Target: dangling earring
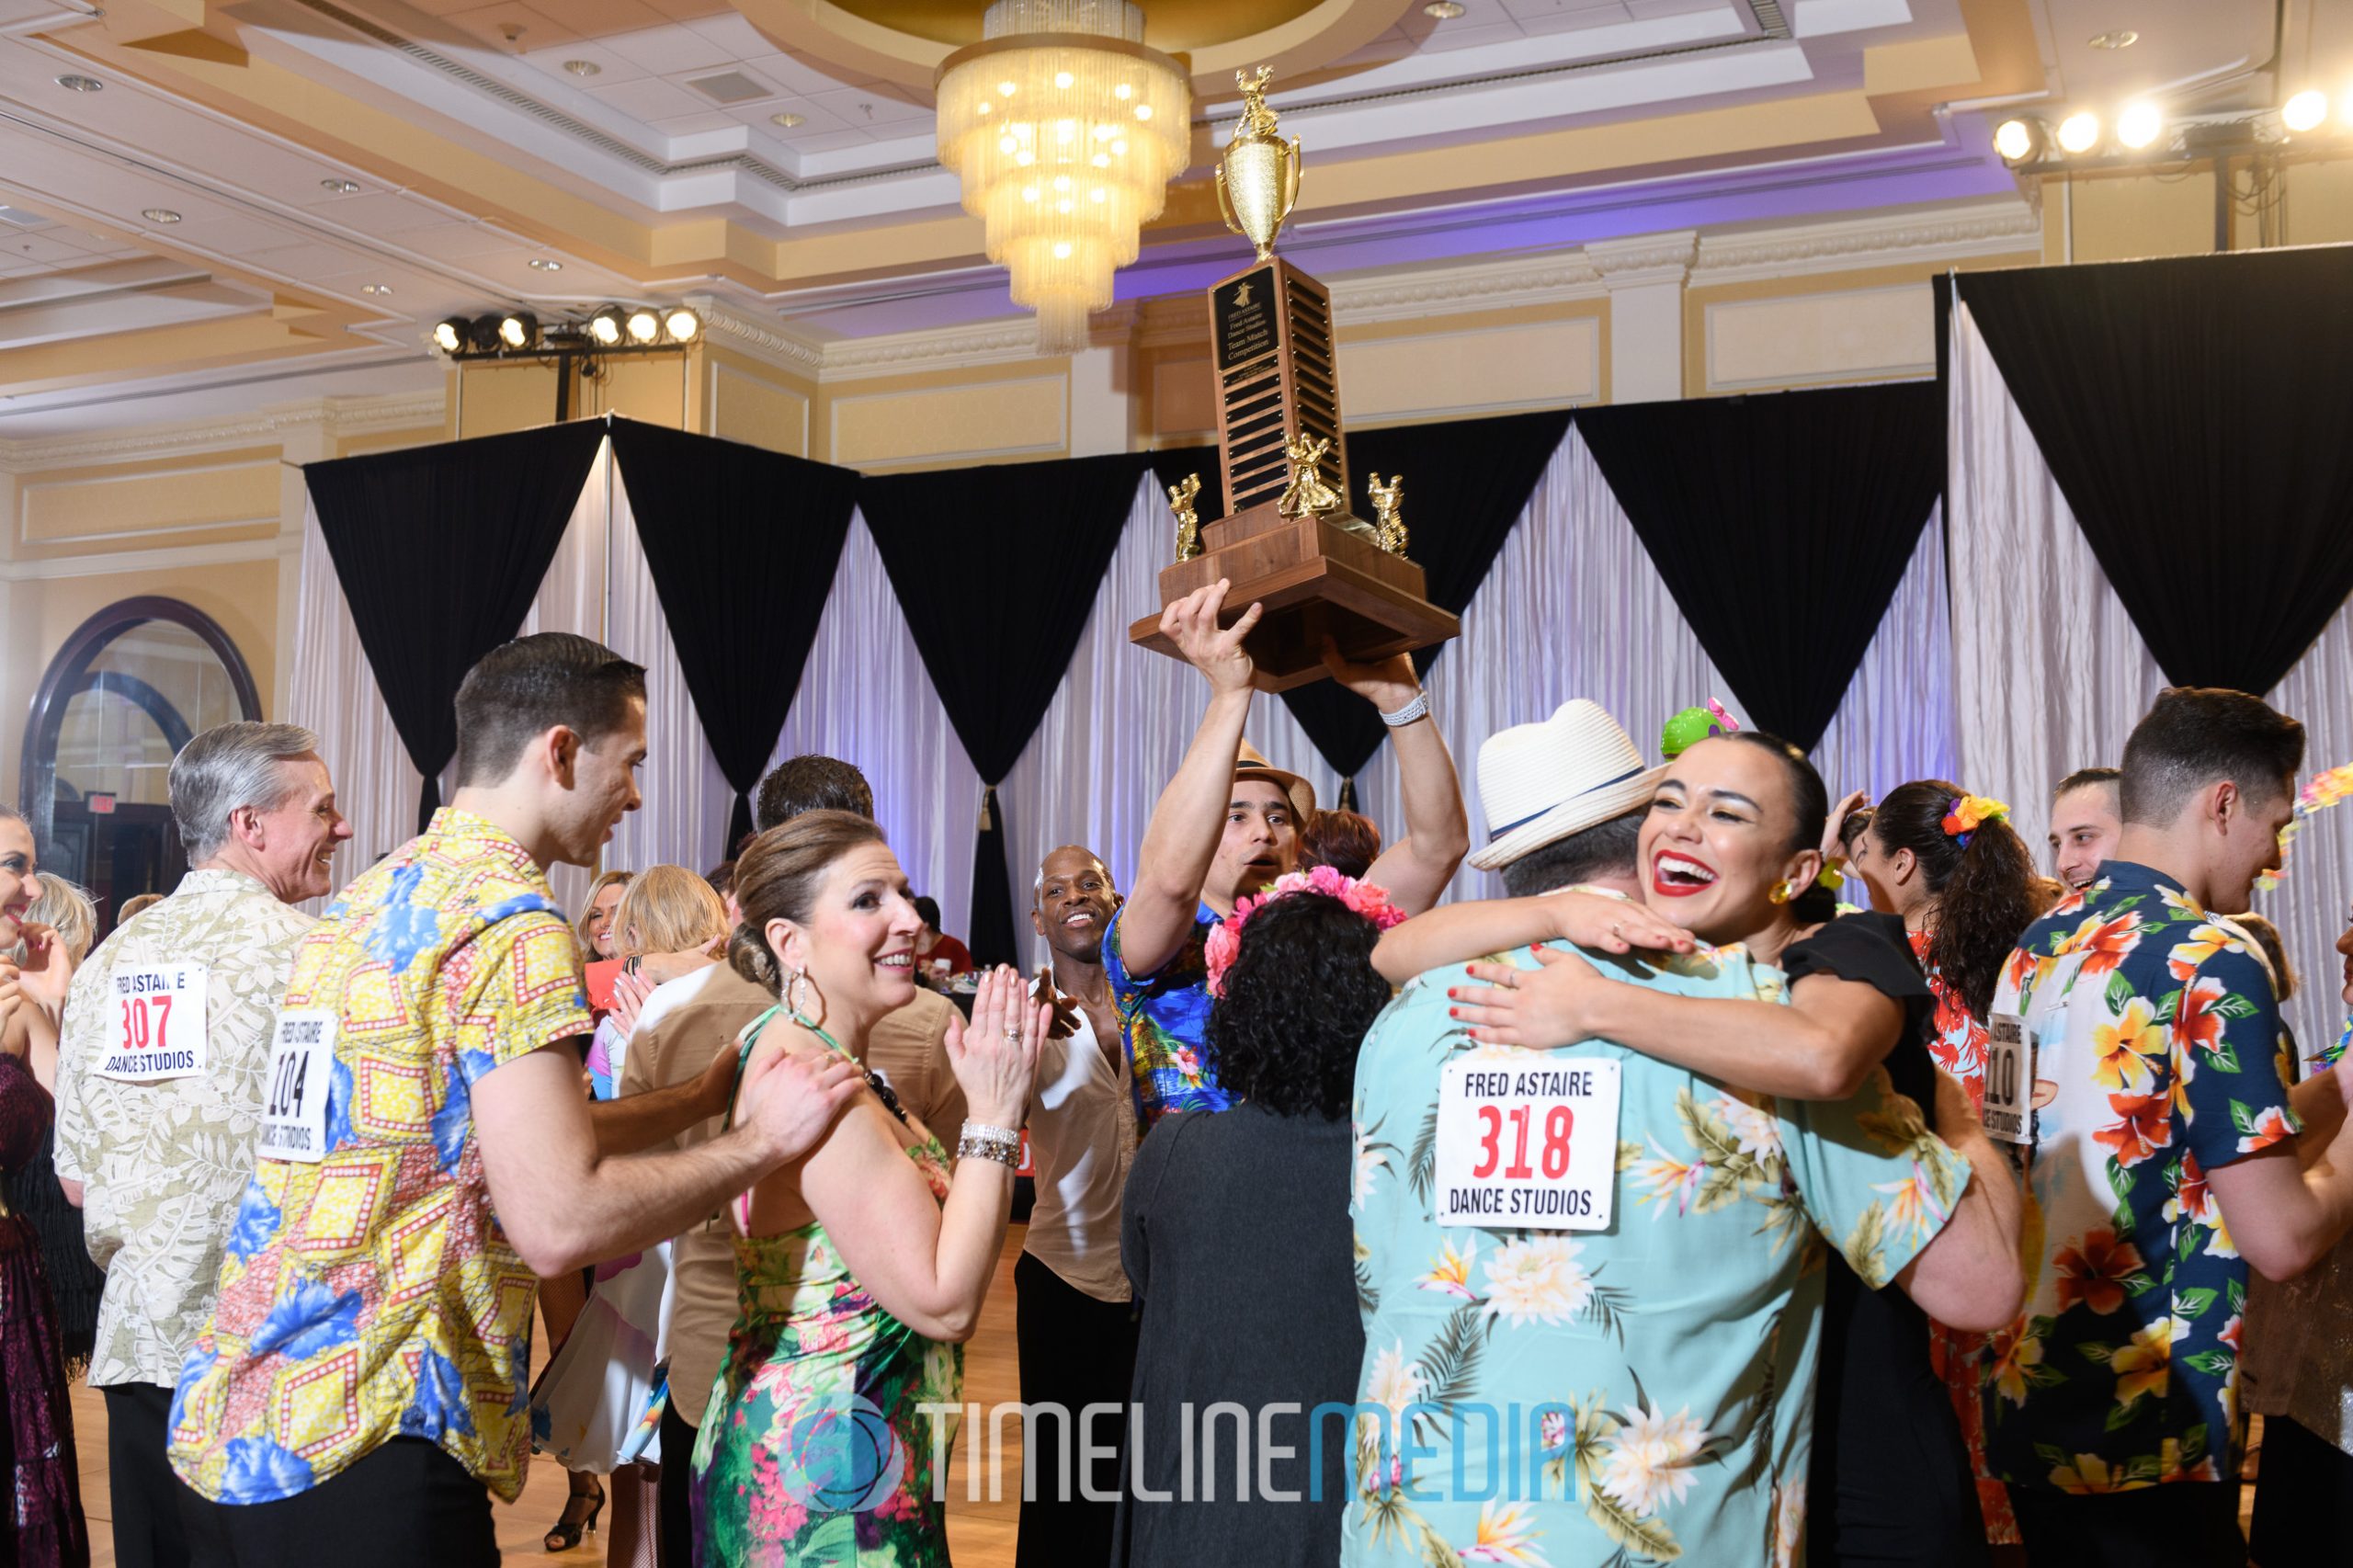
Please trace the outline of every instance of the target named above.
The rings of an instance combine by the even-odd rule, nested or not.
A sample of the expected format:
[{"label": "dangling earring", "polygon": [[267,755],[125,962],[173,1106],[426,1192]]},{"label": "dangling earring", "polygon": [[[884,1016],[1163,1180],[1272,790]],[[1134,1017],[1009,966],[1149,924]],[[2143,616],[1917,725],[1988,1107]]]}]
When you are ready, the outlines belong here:
[{"label": "dangling earring", "polygon": [[1798,894],[1790,879],[1784,878],[1775,882],[1768,891],[1768,901],[1776,906],[1790,903]]},{"label": "dangling earring", "polygon": [[788,1012],[795,1022],[804,1028],[815,1028],[815,1019],[807,1013],[803,993],[809,983],[805,971],[796,969],[790,971],[782,1000]]}]

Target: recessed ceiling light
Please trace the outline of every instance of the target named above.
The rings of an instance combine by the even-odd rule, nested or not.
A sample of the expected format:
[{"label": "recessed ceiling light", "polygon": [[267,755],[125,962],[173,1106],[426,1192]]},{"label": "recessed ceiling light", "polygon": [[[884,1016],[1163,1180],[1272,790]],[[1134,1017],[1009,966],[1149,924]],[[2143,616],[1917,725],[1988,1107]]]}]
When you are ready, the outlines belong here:
[{"label": "recessed ceiling light", "polygon": [[1422,8],[1425,15],[1438,20],[1449,20],[1458,18],[1465,14],[1465,6],[1457,0],[1429,0]]},{"label": "recessed ceiling light", "polygon": [[160,224],[175,224],[182,222],[182,214],[174,210],[159,208],[143,209],[142,216],[149,221]]},{"label": "recessed ceiling light", "polygon": [[787,111],[771,116],[771,123],[783,128],[790,129],[797,127],[805,122],[806,117],[801,113]]},{"label": "recessed ceiling light", "polygon": [[2120,28],[2101,33],[2089,40],[2089,44],[2092,48],[2112,51],[2121,50],[2131,47],[2138,41],[2140,37],[2137,31],[2127,28]]},{"label": "recessed ceiling light", "polygon": [[357,194],[362,189],[361,186],[356,182],[339,177],[328,177],[320,182],[322,187],[331,192],[343,195]]},{"label": "recessed ceiling light", "polygon": [[103,90],[105,84],[95,78],[79,74],[64,74],[55,78],[57,85],[77,93],[96,93]]},{"label": "recessed ceiling light", "polygon": [[601,66],[595,62],[583,59],[574,59],[563,62],[563,69],[574,76],[583,78],[591,77],[601,74]]},{"label": "recessed ceiling light", "polygon": [[548,258],[536,257],[530,258],[528,265],[534,269],[551,272],[561,271],[563,264],[559,261]]},{"label": "recessed ceiling light", "polygon": [[373,283],[363,286],[362,290],[363,294],[372,296],[387,296],[394,292],[392,286],[380,283]]}]

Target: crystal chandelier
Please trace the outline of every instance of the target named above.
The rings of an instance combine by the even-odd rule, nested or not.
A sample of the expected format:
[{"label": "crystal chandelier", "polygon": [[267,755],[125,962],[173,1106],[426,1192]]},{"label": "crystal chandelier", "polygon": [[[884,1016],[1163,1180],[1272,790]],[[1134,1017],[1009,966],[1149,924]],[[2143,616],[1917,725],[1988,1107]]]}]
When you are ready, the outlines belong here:
[{"label": "crystal chandelier", "polygon": [[1114,270],[1138,258],[1141,227],[1162,211],[1166,184],[1188,161],[1190,132],[1188,76],[1174,59],[1142,45],[1143,12],[1125,0],[995,0],[983,16],[983,41],[955,52],[942,65],[938,85],[938,142],[941,164],[959,172],[965,210],[984,219],[986,256],[1008,268],[1012,301],[1037,311],[1041,353],[1074,353],[1086,348],[1088,313],[1112,303]]}]

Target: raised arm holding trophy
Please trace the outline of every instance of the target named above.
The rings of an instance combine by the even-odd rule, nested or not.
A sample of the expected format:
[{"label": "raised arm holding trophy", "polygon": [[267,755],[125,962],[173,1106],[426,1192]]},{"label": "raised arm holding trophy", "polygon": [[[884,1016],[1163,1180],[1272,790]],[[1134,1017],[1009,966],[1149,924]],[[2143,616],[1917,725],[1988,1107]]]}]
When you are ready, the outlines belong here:
[{"label": "raised arm holding trophy", "polygon": [[[1283,141],[1265,95],[1271,72],[1237,73],[1245,110],[1216,172],[1219,196],[1228,226],[1256,245],[1254,263],[1210,290],[1225,517],[1199,525],[1199,550],[1159,574],[1165,606],[1222,578],[1230,582],[1228,625],[1255,601],[1265,612],[1246,642],[1260,690],[1280,691],[1326,677],[1322,650],[1327,637],[1349,661],[1369,662],[1448,640],[1460,632],[1457,618],[1427,602],[1423,571],[1403,554],[1406,533],[1398,515],[1402,475],[1375,489],[1380,529],[1347,511],[1348,478],[1329,294],[1318,282],[1272,253],[1274,238],[1296,203],[1300,182],[1299,142]],[[1131,625],[1131,641],[1180,657],[1154,614]]]}]

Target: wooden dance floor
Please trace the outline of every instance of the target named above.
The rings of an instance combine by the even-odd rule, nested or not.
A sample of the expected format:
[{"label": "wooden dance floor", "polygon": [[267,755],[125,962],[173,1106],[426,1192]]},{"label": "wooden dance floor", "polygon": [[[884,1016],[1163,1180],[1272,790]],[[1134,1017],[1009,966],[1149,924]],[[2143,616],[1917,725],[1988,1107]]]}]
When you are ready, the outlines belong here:
[{"label": "wooden dance floor", "polygon": [[[989,1503],[985,1477],[982,1483],[983,1502],[968,1502],[967,1442],[960,1437],[948,1490],[949,1534],[957,1568],[1009,1568],[1014,1557],[1020,1469],[1019,1424],[1008,1423],[1002,1447],[1006,1496]],[[1022,1244],[1023,1227],[1015,1225],[1008,1235],[978,1331],[966,1348],[965,1401],[987,1405],[1018,1399],[1013,1267]],[[604,1561],[608,1537],[601,1533],[568,1553],[548,1554],[541,1538],[562,1511],[567,1485],[563,1471],[544,1459],[537,1459],[517,1505],[494,1506],[499,1541],[507,1564],[521,1568],[532,1563],[579,1564]],[[106,1456],[106,1415],[101,1396],[85,1385],[75,1386],[73,1413],[95,1568],[114,1568]],[[534,1372],[545,1360],[545,1334],[534,1335]]]}]

